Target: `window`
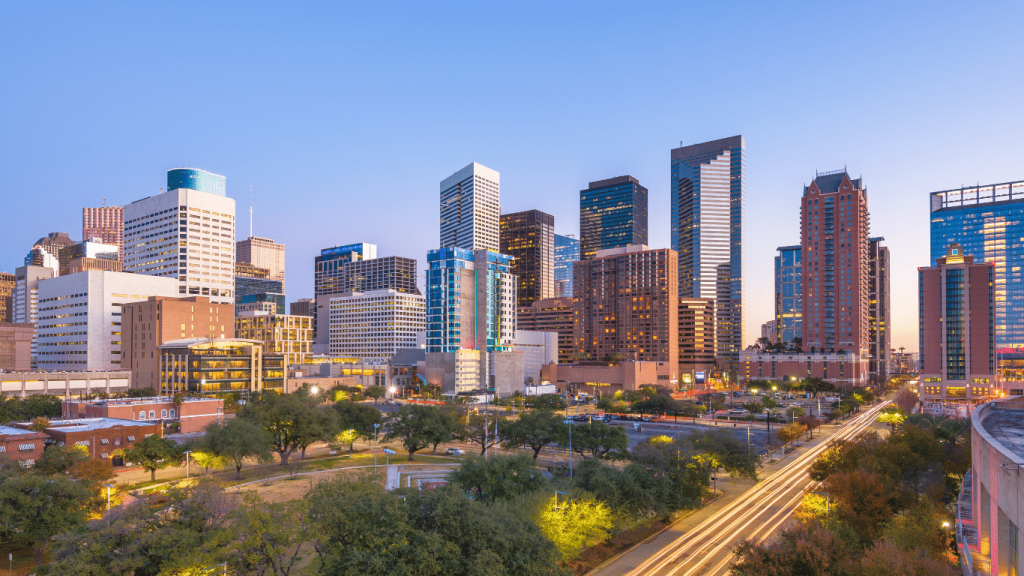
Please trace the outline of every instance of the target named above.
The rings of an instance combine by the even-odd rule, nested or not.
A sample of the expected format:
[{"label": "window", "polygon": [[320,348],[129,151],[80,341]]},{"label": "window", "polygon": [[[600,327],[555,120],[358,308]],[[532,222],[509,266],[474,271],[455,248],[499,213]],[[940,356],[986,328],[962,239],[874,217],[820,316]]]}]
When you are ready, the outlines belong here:
[{"label": "window", "polygon": [[1018,576],[1019,558],[1019,528],[1010,520],[1008,539],[1009,549],[1008,576]]},{"label": "window", "polygon": [[109,443],[109,439],[105,438],[102,438],[101,440],[101,444],[104,445],[110,444]]},{"label": "window", "polygon": [[170,409],[169,414],[171,419],[175,418],[176,414],[175,410],[174,409]]},{"label": "window", "polygon": [[130,435],[127,437],[128,441],[133,442],[135,441],[135,437],[132,435]]},{"label": "window", "polygon": [[164,410],[161,410],[161,418],[167,418],[167,415],[168,413],[166,409],[162,409]]},{"label": "window", "polygon": [[89,446],[90,444],[89,440],[80,440],[75,443],[75,445],[85,446]]},{"label": "window", "polygon": [[101,453],[101,457],[105,459],[108,458],[108,453],[103,452],[105,453]]},{"label": "window", "polygon": [[144,411],[140,411],[139,414],[139,418],[140,420],[144,420],[146,417],[146,412]]},{"label": "window", "polygon": [[150,410],[149,413],[149,418],[151,419],[155,418],[155,412],[154,410]]}]

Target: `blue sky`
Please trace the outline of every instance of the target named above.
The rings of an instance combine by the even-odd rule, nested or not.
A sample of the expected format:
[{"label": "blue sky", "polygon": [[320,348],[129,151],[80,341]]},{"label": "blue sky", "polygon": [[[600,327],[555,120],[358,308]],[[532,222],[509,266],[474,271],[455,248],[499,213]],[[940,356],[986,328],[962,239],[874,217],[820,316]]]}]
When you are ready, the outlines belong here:
[{"label": "blue sky", "polygon": [[884,236],[892,251],[893,345],[917,349],[916,267],[928,264],[928,192],[964,185],[1024,179],[1024,40],[1022,3],[865,2],[851,3],[566,2],[252,3],[72,3],[8,2],[0,7],[0,188],[4,216],[0,234],[0,270],[14,271],[35,239],[57,229],[81,237],[81,206],[129,203],[165,187],[165,170],[185,164],[228,176],[228,195],[238,200],[239,238],[247,236],[247,187],[254,185],[255,233],[287,244],[288,301],[312,295],[312,259],[320,248],[361,241],[379,244],[379,254],[424,257],[438,242],[438,182],[473,160],[502,172],[502,210],[540,209],[555,215],[558,233],[578,233],[578,192],[590,181],[630,173],[650,190],[650,244],[669,247],[669,150],[678,145],[743,134],[747,144],[745,223],[747,304],[745,342],[750,344],[772,312],[774,248],[799,242],[799,196],[815,172],[846,167],[868,185],[872,235]]}]

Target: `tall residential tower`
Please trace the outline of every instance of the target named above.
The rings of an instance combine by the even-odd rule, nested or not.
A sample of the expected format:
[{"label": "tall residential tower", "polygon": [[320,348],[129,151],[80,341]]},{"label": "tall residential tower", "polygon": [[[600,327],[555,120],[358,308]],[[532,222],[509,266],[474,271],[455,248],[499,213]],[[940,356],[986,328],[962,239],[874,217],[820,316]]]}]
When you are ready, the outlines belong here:
[{"label": "tall residential tower", "polygon": [[82,235],[83,241],[88,241],[93,238],[100,238],[103,244],[118,246],[118,259],[122,261],[124,257],[123,250],[124,218],[123,206],[103,206],[94,208],[83,208],[83,231]]},{"label": "tall residential tower", "polygon": [[496,171],[474,162],[445,179],[440,183],[440,248],[456,247],[468,250],[478,250],[482,249],[498,251],[500,247],[499,220],[500,214],[500,174]]}]

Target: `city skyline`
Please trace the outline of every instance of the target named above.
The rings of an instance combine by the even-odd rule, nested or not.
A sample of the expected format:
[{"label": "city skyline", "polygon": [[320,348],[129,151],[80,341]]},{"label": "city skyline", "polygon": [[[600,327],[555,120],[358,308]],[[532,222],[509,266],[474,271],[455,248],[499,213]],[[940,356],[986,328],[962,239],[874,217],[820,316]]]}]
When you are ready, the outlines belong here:
[{"label": "city skyline", "polygon": [[[1022,7],[981,7],[970,12],[930,14],[929,25],[903,30],[914,10],[891,15],[872,5],[844,19],[877,42],[807,49],[794,39],[812,22],[836,16],[838,9],[790,10],[770,37],[792,38],[766,47],[760,56],[727,72],[709,69],[710,94],[679,96],[683,80],[666,80],[667,47],[679,41],[666,27],[678,9],[641,12],[599,5],[599,17],[652,31],[651,45],[580,54],[576,71],[540,58],[595,31],[570,29],[564,38],[522,48],[518,66],[487,44],[469,62],[496,61],[488,77],[509,93],[489,100],[440,93],[438,79],[465,65],[447,48],[424,36],[425,53],[400,66],[425,67],[408,80],[378,77],[384,85],[365,96],[346,96],[341,107],[336,101],[346,73],[333,66],[328,79],[312,73],[325,61],[317,58],[286,71],[290,82],[254,93],[248,87],[272,72],[313,50],[310,43],[289,47],[283,60],[273,56],[274,40],[245,57],[229,46],[240,38],[233,28],[202,46],[150,46],[122,57],[112,34],[91,43],[78,38],[87,30],[124,29],[129,42],[144,30],[140,23],[157,17],[173,25],[181,15],[156,7],[126,14],[70,8],[46,26],[61,30],[65,41],[45,48],[34,37],[45,24],[36,7],[3,8],[27,24],[0,41],[18,60],[3,59],[18,92],[8,90],[8,107],[17,112],[0,121],[19,149],[5,156],[9,166],[9,209],[20,216],[4,230],[0,244],[0,271],[13,272],[34,240],[56,230],[78,235],[82,207],[128,204],[166,187],[166,171],[184,164],[227,176],[234,184],[228,196],[244,203],[244,187],[253,183],[255,234],[288,245],[288,300],[313,297],[311,263],[320,248],[362,240],[380,245],[380,254],[416,258],[425,271],[427,250],[437,247],[437,184],[455,168],[475,160],[502,173],[502,213],[539,209],[556,217],[556,234],[578,234],[578,192],[590,182],[630,173],[649,190],[650,247],[670,248],[665,150],[742,133],[746,139],[745,324],[742,345],[754,343],[762,323],[773,318],[772,270],[775,247],[797,243],[799,191],[813,173],[848,167],[871,183],[872,236],[884,235],[892,252],[892,346],[917,350],[916,267],[929,265],[928,196],[934,191],[1024,178],[1018,134],[1024,119],[1004,113],[1020,89],[1009,24]],[[237,57],[241,64],[204,98],[185,104],[164,88],[159,74],[127,85],[117,75],[145,59],[155,69],[200,60],[199,52],[212,58],[199,72],[211,72]],[[483,8],[477,16],[488,22],[505,16],[529,38],[571,21],[563,9]],[[642,96],[580,94],[577,87],[587,75],[621,70],[635,70],[638,81],[658,88]],[[823,92],[805,89],[808,79],[824,68],[839,68],[855,82],[852,90]],[[938,72],[955,67],[967,84],[999,81],[1000,90],[950,94]],[[352,62],[353,77],[380,75],[372,66],[391,62],[395,51],[368,57],[385,35],[357,54],[370,62]],[[184,122],[205,123],[208,136],[204,141],[166,138],[167,127]],[[682,47],[703,43],[725,29],[724,13],[700,7],[710,24]],[[91,80],[72,68],[79,59],[109,62],[109,68]],[[963,46],[938,39],[951,30],[986,37],[979,45]],[[844,137],[808,142],[801,133],[828,130],[842,117]],[[304,98],[326,115],[318,120],[283,109]],[[393,150],[400,138],[421,152],[395,168]],[[394,34],[408,34],[421,13],[416,9],[396,23]],[[551,82],[543,99],[517,87],[536,80]],[[278,15],[245,16],[255,30],[269,29]],[[766,38],[762,33],[726,49],[731,58]],[[755,6],[738,25],[746,30],[769,9]],[[289,31],[311,16],[300,10],[280,21]],[[207,16],[212,24],[228,20],[230,10],[213,8]],[[424,90],[396,101],[407,82],[423,84]],[[365,119],[335,112],[368,105]],[[331,40],[327,53],[342,53],[348,40]],[[269,119],[253,114],[268,107],[283,110]],[[41,78],[33,73],[66,68],[66,73]],[[766,61],[788,61],[789,65],[758,70]],[[330,214],[357,213],[333,225]],[[47,210],[37,210],[39,197],[52,201]],[[88,169],[117,162],[117,171]],[[70,43],[82,45],[81,54],[68,53]],[[357,10],[350,21],[374,17]],[[95,107],[95,114],[80,115],[81,106]],[[966,68],[967,64],[987,59],[986,66]],[[75,93],[81,104],[63,103]],[[444,18],[464,18],[441,9]],[[899,58],[879,58],[893,50]],[[351,42],[366,42],[361,32]]]}]

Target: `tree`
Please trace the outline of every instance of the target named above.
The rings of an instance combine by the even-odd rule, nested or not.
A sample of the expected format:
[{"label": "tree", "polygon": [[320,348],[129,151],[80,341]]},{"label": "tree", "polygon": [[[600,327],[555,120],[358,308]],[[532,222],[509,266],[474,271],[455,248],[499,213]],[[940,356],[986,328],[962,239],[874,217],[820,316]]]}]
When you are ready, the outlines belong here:
[{"label": "tree", "polygon": [[582,425],[570,424],[575,427],[573,441],[573,449],[583,456],[585,451],[596,457],[603,457],[613,450],[618,450],[624,455],[628,447],[628,438],[623,428],[611,426],[602,422],[593,422],[588,425]]},{"label": "tree", "polygon": [[869,543],[875,541],[881,530],[883,523],[889,520],[895,511],[890,500],[891,492],[886,486],[879,475],[869,471],[859,469],[848,472],[842,471],[832,474],[823,482],[821,491],[831,495],[831,512],[837,519],[849,526],[862,542]]},{"label": "tree", "polygon": [[815,416],[802,416],[797,419],[797,423],[807,432],[809,438],[813,440],[813,430],[821,426],[821,420]]},{"label": "tree", "polygon": [[363,393],[366,397],[374,399],[374,405],[376,405],[378,400],[385,397],[387,393],[385,386],[371,385],[364,388]]},{"label": "tree", "polygon": [[756,480],[759,460],[752,452],[745,442],[726,430],[717,429],[690,432],[689,436],[685,438],[697,451],[712,454],[720,466],[733,476],[748,478]]},{"label": "tree", "polygon": [[564,409],[568,406],[561,396],[557,394],[543,394],[531,398],[530,406],[536,410],[544,410],[555,411]]},{"label": "tree", "polygon": [[778,402],[774,399],[766,395],[761,401],[761,403],[765,409],[771,410],[778,406]]},{"label": "tree", "polygon": [[335,435],[334,439],[328,443],[330,449],[336,451],[342,451],[347,444],[350,455],[353,453],[353,446],[355,441],[360,437],[358,432],[354,429],[347,429],[349,430],[344,430]]},{"label": "tree", "polygon": [[375,426],[382,423],[382,414],[378,409],[351,401],[342,400],[333,405],[334,410],[338,413],[338,425],[340,430],[355,430],[360,438],[368,441],[374,438]]},{"label": "tree", "polygon": [[250,420],[239,418],[227,419],[222,426],[216,422],[212,422],[205,428],[206,432],[198,448],[203,452],[209,453],[232,462],[236,469],[236,478],[241,479],[241,471],[245,459],[253,459],[259,462],[268,462],[271,458],[270,454],[274,447],[273,439],[266,431]]},{"label": "tree", "polygon": [[468,417],[468,422],[463,425],[461,435],[465,439],[481,446],[481,455],[484,455],[488,449],[496,444],[500,441],[500,427],[506,424],[499,425],[498,421],[505,419],[497,417],[490,417],[480,414],[475,414]]},{"label": "tree", "polygon": [[841,538],[817,524],[809,525],[798,524],[781,533],[779,537],[758,544],[751,541],[742,542],[735,550],[737,560],[731,567],[731,573],[735,576],[770,576],[795,575],[818,576],[852,576],[850,565],[851,550]]},{"label": "tree", "polygon": [[525,445],[530,447],[533,451],[533,459],[536,460],[543,447],[560,441],[563,437],[567,437],[568,429],[561,416],[549,411],[533,411],[522,413],[517,420],[503,423],[499,431],[504,448],[512,448]]},{"label": "tree", "polygon": [[34,466],[37,472],[47,475],[58,475],[68,474],[73,466],[78,463],[90,459],[89,450],[81,445],[55,445],[47,446],[40,458],[36,462]]},{"label": "tree", "polygon": [[805,415],[805,411],[800,407],[794,406],[790,406],[792,407],[787,408],[786,413],[791,420]]},{"label": "tree", "polygon": [[470,491],[475,499],[487,501],[510,501],[517,497],[541,490],[546,486],[546,481],[540,470],[534,467],[532,459],[525,454],[511,456],[498,456],[487,458],[471,456],[463,460],[459,468],[452,473],[450,479],[464,489]]},{"label": "tree", "polygon": [[794,422],[786,426],[779,428],[774,432],[776,436],[782,444],[787,444],[797,439],[804,434],[804,429],[799,424]]},{"label": "tree", "polygon": [[400,439],[409,455],[409,460],[414,460],[414,453],[431,445],[437,432],[441,413],[439,409],[429,406],[407,405],[401,407],[399,411],[391,414],[386,421],[387,433],[384,438],[385,442]]},{"label": "tree", "polygon": [[92,495],[86,485],[66,476],[46,476],[34,473],[28,473],[0,477],[0,538],[21,546],[31,545],[36,566],[40,564],[48,542],[55,535],[68,530],[72,530],[85,521],[87,512],[86,505]]},{"label": "tree", "polygon": [[451,411],[452,409],[440,410],[437,418],[428,433],[433,450],[433,454],[436,455],[438,445],[445,442],[450,442],[457,433],[460,428],[460,421],[458,415]]},{"label": "tree", "polygon": [[251,492],[244,495],[241,504],[232,516],[233,521],[226,535],[229,539],[223,550],[233,573],[261,576],[267,575],[286,576],[299,573],[305,544],[312,538],[310,513],[301,501],[278,503],[265,503],[255,494]]},{"label": "tree", "polygon": [[150,435],[123,452],[125,460],[139,465],[151,473],[151,481],[155,481],[155,472],[166,467],[180,465],[184,459],[184,451],[182,447],[172,440],[154,435]]},{"label": "tree", "polygon": [[250,421],[263,429],[271,436],[274,450],[278,455],[282,465],[287,465],[291,455],[304,444],[308,445],[312,436],[320,430],[317,423],[321,415],[317,413],[318,407],[315,400],[307,395],[297,393],[283,394],[268,391],[260,394],[258,398],[245,405],[238,416]]},{"label": "tree", "polygon": [[89,458],[75,463],[69,470],[68,475],[86,488],[92,495],[90,508],[94,511],[99,511],[105,501],[103,490],[105,484],[109,483],[115,476],[110,460]]},{"label": "tree", "polygon": [[339,431],[339,426],[337,412],[328,406],[316,405],[311,407],[309,417],[305,423],[305,428],[302,432],[298,446],[301,453],[301,458],[305,459],[307,448],[315,442],[330,442]]},{"label": "tree", "polygon": [[39,432],[43,432],[51,427],[51,423],[48,417],[43,416],[39,416],[32,419],[29,426],[29,430]]},{"label": "tree", "polygon": [[878,417],[879,422],[885,423],[891,425],[891,431],[895,432],[898,425],[904,422],[906,418],[899,408],[895,407],[886,407]]},{"label": "tree", "polygon": [[760,414],[764,411],[764,407],[762,403],[755,401],[750,402],[746,402],[742,404],[743,408],[747,410],[751,414]]},{"label": "tree", "polygon": [[563,559],[570,559],[577,555],[582,549],[607,539],[613,526],[613,516],[607,505],[591,497],[571,499],[556,497],[547,498],[535,521],[544,535],[556,545]]}]

